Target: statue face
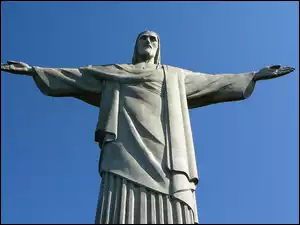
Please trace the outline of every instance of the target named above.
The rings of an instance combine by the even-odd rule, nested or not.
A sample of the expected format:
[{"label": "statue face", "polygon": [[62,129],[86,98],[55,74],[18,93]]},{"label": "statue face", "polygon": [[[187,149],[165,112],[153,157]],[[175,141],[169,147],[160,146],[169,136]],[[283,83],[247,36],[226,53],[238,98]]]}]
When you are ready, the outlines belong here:
[{"label": "statue face", "polygon": [[137,53],[144,58],[149,58],[147,59],[154,58],[158,48],[158,38],[156,34],[152,32],[146,32],[139,37],[137,44]]}]

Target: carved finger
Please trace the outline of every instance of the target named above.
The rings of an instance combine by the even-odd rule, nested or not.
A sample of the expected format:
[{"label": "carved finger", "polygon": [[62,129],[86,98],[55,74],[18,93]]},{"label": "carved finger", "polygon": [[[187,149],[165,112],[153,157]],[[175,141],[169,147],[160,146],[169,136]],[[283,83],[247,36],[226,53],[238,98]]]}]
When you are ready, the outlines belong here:
[{"label": "carved finger", "polygon": [[1,64],[1,70],[5,70],[9,69],[9,65],[7,64]]},{"label": "carved finger", "polygon": [[288,69],[292,72],[296,69],[293,67],[285,67]]},{"label": "carved finger", "polygon": [[2,71],[11,73],[15,70],[9,66],[11,65],[1,65],[1,71]]},{"label": "carved finger", "polygon": [[278,72],[278,75],[284,75],[294,71],[294,68],[287,67],[282,69]]},{"label": "carved finger", "polygon": [[288,69],[293,71],[294,70],[296,69],[294,67],[290,67],[286,66],[287,67],[282,67],[282,69],[287,70]]},{"label": "carved finger", "polygon": [[7,61],[8,65],[19,63],[18,62],[10,60]]},{"label": "carved finger", "polygon": [[25,63],[19,61],[15,61],[9,60],[6,62],[9,64],[22,64],[20,65],[25,64]]},{"label": "carved finger", "polygon": [[292,67],[285,67],[282,69],[290,71],[294,71],[296,69]]}]

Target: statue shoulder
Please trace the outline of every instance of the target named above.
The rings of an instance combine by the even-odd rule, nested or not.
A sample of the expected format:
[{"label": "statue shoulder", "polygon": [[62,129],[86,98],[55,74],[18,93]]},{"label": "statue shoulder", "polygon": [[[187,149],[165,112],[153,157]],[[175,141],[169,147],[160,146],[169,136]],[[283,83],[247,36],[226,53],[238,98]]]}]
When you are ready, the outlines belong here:
[{"label": "statue shoulder", "polygon": [[164,66],[169,70],[170,70],[182,73],[188,73],[192,72],[192,71],[178,67],[167,65],[162,65]]},{"label": "statue shoulder", "polygon": [[118,64],[107,64],[103,65],[89,65],[85,67],[94,68],[109,68],[116,67],[114,66]]},{"label": "statue shoulder", "polygon": [[131,64],[114,64],[117,68],[122,69],[131,69],[135,68],[133,64],[129,63]]},{"label": "statue shoulder", "polygon": [[130,67],[131,64],[107,64],[103,65],[90,65],[86,66],[86,68],[90,68],[98,70],[114,72],[118,72],[124,68],[126,68]]}]

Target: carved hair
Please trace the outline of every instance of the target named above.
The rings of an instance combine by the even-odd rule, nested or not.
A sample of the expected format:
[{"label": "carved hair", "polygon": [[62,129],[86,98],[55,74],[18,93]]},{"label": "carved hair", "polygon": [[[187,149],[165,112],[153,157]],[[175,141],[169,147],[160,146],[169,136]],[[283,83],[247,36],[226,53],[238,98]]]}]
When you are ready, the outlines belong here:
[{"label": "carved hair", "polygon": [[157,38],[158,42],[158,46],[156,54],[154,59],[154,63],[158,65],[159,64],[161,63],[160,56],[160,39],[158,34],[152,31],[147,30],[142,32],[138,35],[138,36],[135,43],[134,52],[132,59],[132,64],[137,64],[139,61],[139,57],[137,49],[137,43],[140,37],[145,33],[150,32],[155,34]]}]

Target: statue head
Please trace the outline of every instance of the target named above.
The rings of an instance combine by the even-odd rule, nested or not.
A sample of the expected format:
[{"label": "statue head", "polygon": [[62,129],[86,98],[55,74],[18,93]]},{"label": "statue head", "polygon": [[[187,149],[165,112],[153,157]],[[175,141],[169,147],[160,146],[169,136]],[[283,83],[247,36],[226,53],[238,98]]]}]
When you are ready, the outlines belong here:
[{"label": "statue head", "polygon": [[148,31],[144,31],[139,34],[136,40],[133,57],[132,60],[132,64],[134,64],[152,59],[153,57],[154,59],[154,64],[160,64],[160,41],[159,37],[155,32],[146,30]]}]

